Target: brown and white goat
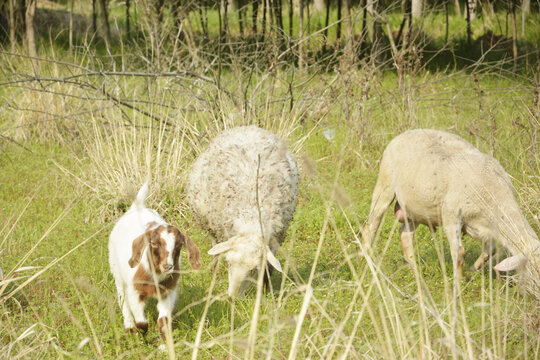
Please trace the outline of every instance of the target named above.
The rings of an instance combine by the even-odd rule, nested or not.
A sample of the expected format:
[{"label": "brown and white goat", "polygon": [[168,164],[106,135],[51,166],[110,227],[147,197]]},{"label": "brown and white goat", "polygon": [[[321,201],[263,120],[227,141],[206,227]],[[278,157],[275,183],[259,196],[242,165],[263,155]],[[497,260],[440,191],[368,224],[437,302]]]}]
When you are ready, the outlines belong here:
[{"label": "brown and white goat", "polygon": [[200,269],[200,251],[190,238],[183,234],[175,227],[165,222],[154,210],[146,208],[144,202],[148,193],[148,183],[144,183],[131,207],[116,223],[110,235],[109,244],[109,260],[112,273],[115,279],[119,300],[123,315],[125,329],[130,332],[146,332],[148,328],[148,322],[144,314],[145,300],[149,297],[157,298],[157,307],[159,314],[157,322],[157,328],[165,342],[165,334],[177,297],[177,289],[180,266],[180,252],[182,245],[186,247],[191,268]]}]

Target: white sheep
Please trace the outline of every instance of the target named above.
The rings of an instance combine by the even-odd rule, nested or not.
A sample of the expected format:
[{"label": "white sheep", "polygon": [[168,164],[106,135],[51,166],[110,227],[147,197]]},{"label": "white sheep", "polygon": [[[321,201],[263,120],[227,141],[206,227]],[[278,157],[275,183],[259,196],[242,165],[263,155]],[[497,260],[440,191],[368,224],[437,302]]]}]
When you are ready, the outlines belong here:
[{"label": "white sheep", "polygon": [[[235,297],[242,293],[248,284],[248,277],[259,270],[263,257],[276,269],[281,272],[281,265],[274,255],[278,247],[283,241],[297,204],[298,184],[298,171],[295,157],[284,141],[269,131],[253,126],[245,126],[227,130],[218,135],[195,161],[189,175],[187,190],[187,199],[199,223],[214,236],[214,245],[208,253],[212,255],[226,253],[226,259],[229,265],[229,296]],[[260,209],[264,238],[261,234],[258,205]],[[257,201],[257,182],[259,203]]]},{"label": "white sheep", "polygon": [[419,129],[405,132],[392,140],[384,150],[377,181],[373,194],[370,213],[362,233],[364,246],[369,247],[375,237],[384,213],[396,198],[395,217],[403,223],[400,230],[401,244],[406,260],[412,261],[414,257],[412,242],[416,224],[427,224],[433,232],[438,225],[442,226],[449,241],[453,263],[460,278],[464,261],[464,249],[460,241],[461,231],[484,242],[484,252],[474,265],[478,268],[488,259],[494,241],[497,241],[514,254],[494,267],[498,271],[507,271],[525,267],[530,276],[534,271],[538,277],[538,269],[534,270],[540,255],[540,241],[523,215],[516,201],[510,177],[494,158],[483,153],[458,136],[443,131]]},{"label": "white sheep", "polygon": [[196,245],[176,228],[170,225],[158,215],[156,211],[146,208],[144,203],[148,193],[148,183],[145,183],[139,191],[136,198],[131,207],[116,223],[110,235],[109,244],[109,259],[111,270],[115,280],[120,305],[122,309],[125,329],[130,332],[146,332],[148,328],[148,322],[144,313],[145,301],[147,297],[157,298],[157,308],[159,313],[157,326],[163,340],[165,341],[165,330],[170,322],[171,316],[177,297],[177,289],[180,266],[180,251],[183,244],[186,248],[190,264],[195,270],[200,268],[200,252]]}]

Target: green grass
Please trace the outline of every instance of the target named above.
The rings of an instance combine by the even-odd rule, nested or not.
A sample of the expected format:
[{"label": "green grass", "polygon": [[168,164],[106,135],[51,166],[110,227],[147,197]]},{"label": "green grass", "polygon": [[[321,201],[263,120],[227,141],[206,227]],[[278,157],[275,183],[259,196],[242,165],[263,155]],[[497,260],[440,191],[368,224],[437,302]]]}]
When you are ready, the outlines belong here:
[{"label": "green grass", "polygon": [[[323,356],[323,351],[341,353],[344,339],[353,332],[356,316],[364,315],[352,341],[353,353],[387,357],[408,357],[402,346],[418,356],[420,350],[417,343],[422,331],[428,331],[432,349],[451,352],[434,340],[445,335],[430,316],[423,318],[414,300],[417,291],[414,275],[403,263],[395,225],[389,215],[383,227],[374,261],[379,264],[381,273],[407,296],[400,294],[383,282],[383,291],[375,296],[374,277],[381,276],[370,273],[355,244],[355,233],[367,215],[380,154],[388,140],[408,126],[391,114],[403,105],[388,105],[383,95],[372,102],[365,125],[369,133],[352,132],[347,124],[356,122],[355,115],[348,119],[338,115],[342,110],[338,100],[331,109],[336,112],[310,134],[299,152],[299,158],[310,157],[315,173],[303,172],[298,209],[281,257],[290,271],[287,277],[273,275],[274,288],[283,287],[281,305],[276,305],[280,295],[265,295],[262,303],[256,357],[264,356],[269,339],[263,339],[269,331],[275,336],[272,351],[276,357],[286,357],[294,328],[294,318],[303,303],[302,284],[307,283],[324,223],[328,222],[312,285],[316,302],[311,305],[302,333],[311,340],[303,339],[298,357]],[[107,235],[115,218],[99,213],[111,209],[61,169],[67,169],[79,176],[95,172],[85,153],[75,147],[27,143],[31,153],[15,145],[4,145],[1,160],[3,185],[0,193],[4,220],[2,266],[6,272],[16,266],[45,266],[100,231],[72,254],[30,283],[2,306],[2,343],[15,343],[9,354],[21,354],[36,343],[42,357],[70,356],[115,358],[119,356],[137,357],[156,353],[155,307],[147,307],[152,327],[145,337],[123,335],[120,312],[115,302],[115,291],[107,260]],[[487,152],[493,152],[515,178],[518,193],[538,191],[537,179],[529,180],[530,168],[520,158],[525,139],[508,120],[527,108],[527,87],[515,81],[481,76],[486,105],[502,125],[491,134],[495,142],[486,141],[467,132],[472,122],[482,116],[476,100],[463,100],[475,96],[474,84],[466,74],[454,80],[443,78],[436,82],[432,74],[428,85],[416,93],[417,104],[416,127],[451,128]],[[501,357],[535,356],[537,343],[530,328],[517,326],[526,314],[535,312],[530,299],[516,297],[513,288],[505,295],[503,280],[490,280],[488,272],[470,273],[471,279],[463,283],[460,299],[465,315],[459,321],[467,325],[470,334],[461,334],[464,343],[475,341],[474,357],[489,349]],[[168,220],[186,229],[203,252],[203,268],[197,273],[184,268],[177,309],[180,313],[173,325],[177,356],[184,358],[190,355],[204,305],[202,300],[211,281],[210,258],[206,253],[212,242],[190,220],[189,211],[178,212],[170,209],[174,204],[154,204],[164,208]],[[451,267],[446,241],[440,233],[433,242],[426,229],[418,233],[417,254],[423,287],[431,310],[448,323]],[[223,294],[210,305],[202,339],[201,357],[222,358],[228,354],[231,304],[225,300],[226,274],[222,263],[214,294]],[[255,296],[252,292],[235,304],[235,338],[240,339],[246,336]],[[457,90],[461,87],[460,108],[441,103],[433,110],[431,96],[445,97],[442,88]],[[23,264],[17,263],[66,209],[67,213]],[[480,250],[478,242],[466,238],[467,266],[471,265]],[[523,92],[522,98],[510,104],[499,99],[501,88],[513,89],[516,99]],[[309,117],[289,141],[309,134],[314,124]],[[393,93],[396,78],[382,78],[379,91]],[[330,127],[337,129],[336,143],[327,142],[321,131]],[[537,198],[521,199],[531,211],[526,215],[530,218],[538,209]],[[345,337],[333,345],[332,337],[338,327]],[[437,247],[444,252],[445,276],[438,259]],[[16,341],[22,332],[36,324],[26,339]],[[335,182],[341,194],[336,202],[331,199]],[[494,347],[493,338],[504,339],[502,348]],[[76,347],[87,337],[91,340],[80,350]],[[393,310],[379,297],[388,295]],[[348,99],[340,97],[342,102],[355,101],[354,91]],[[243,354],[241,341],[233,352]],[[22,279],[9,286],[6,294],[18,284]],[[385,331],[405,331],[400,336]],[[382,325],[398,327],[394,329],[381,329]],[[538,156],[529,158],[537,166]],[[359,290],[356,303],[350,301]],[[21,274],[33,273],[39,269],[31,269]],[[468,115],[472,120],[460,120]]]},{"label": "green grass", "polygon": [[[440,230],[433,237],[425,227],[418,230],[415,245],[418,273],[405,266],[399,243],[398,226],[389,210],[371,255],[365,258],[360,251],[358,233],[367,216],[382,151],[392,138],[406,129],[426,127],[452,131],[498,159],[513,179],[519,204],[537,234],[540,230],[540,154],[538,150],[538,91],[529,70],[510,71],[503,63],[478,63],[448,72],[425,67],[405,69],[404,75],[365,64],[326,71],[323,65],[301,72],[284,61],[270,74],[262,63],[247,65],[233,57],[219,76],[221,88],[216,87],[217,69],[212,57],[190,58],[200,48],[186,48],[176,63],[164,47],[162,72],[184,67],[214,79],[210,81],[189,77],[148,77],[88,75],[78,65],[91,69],[153,71],[153,64],[142,57],[152,53],[148,43],[113,49],[114,58],[96,56],[93,49],[57,47],[54,42],[41,48],[40,77],[55,78],[77,75],[78,84],[46,80],[0,85],[3,109],[0,118],[0,265],[10,283],[0,287],[0,359],[31,358],[168,358],[158,351],[155,301],[146,308],[151,327],[145,336],[125,334],[108,263],[107,243],[110,230],[148,174],[153,178],[148,204],[192,238],[202,251],[202,270],[192,272],[184,255],[173,333],[176,358],[191,358],[197,346],[198,359],[260,358],[283,359],[296,351],[296,358],[465,358],[469,359],[536,358],[540,356],[538,301],[533,296],[521,294],[517,284],[486,270],[468,273],[454,298],[452,268],[447,241]],[[226,298],[227,280],[226,265],[220,260],[216,274],[212,275],[211,238],[195,224],[184,198],[185,176],[194,158],[220,130],[243,124],[257,124],[285,137],[297,156],[301,172],[298,206],[279,258],[285,273],[272,275],[273,292],[262,295],[254,345],[248,342],[257,296],[255,287],[234,304]],[[33,73],[28,59],[4,53],[0,55],[1,83]],[[464,237],[467,270],[482,250],[478,241]],[[531,26],[525,41],[533,43],[538,30]],[[322,132],[335,129],[335,141],[328,141]],[[268,53],[263,50],[252,57],[263,60]],[[399,24],[400,16],[391,16],[392,24]],[[305,317],[299,317],[306,301]],[[124,104],[106,96],[104,90]],[[292,342],[298,327],[298,342]],[[426,21],[426,29],[436,23]]]}]

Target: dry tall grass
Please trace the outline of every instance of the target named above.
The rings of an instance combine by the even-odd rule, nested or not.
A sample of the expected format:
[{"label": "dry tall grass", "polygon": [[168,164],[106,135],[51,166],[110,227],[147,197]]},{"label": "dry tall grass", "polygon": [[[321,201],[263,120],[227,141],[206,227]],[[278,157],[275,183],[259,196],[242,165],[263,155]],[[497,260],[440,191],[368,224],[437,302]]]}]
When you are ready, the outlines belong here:
[{"label": "dry tall grass", "polygon": [[[415,245],[418,263],[412,271],[396,265],[401,255],[395,252],[397,225],[387,221],[373,256],[363,254],[357,233],[366,214],[370,191],[368,184],[375,174],[382,149],[392,136],[410,127],[432,127],[452,130],[498,158],[515,178],[518,196],[528,219],[538,232],[540,156],[537,143],[539,102],[529,101],[534,88],[501,72],[494,78],[479,72],[476,80],[465,71],[434,74],[412,67],[389,79],[374,65],[350,66],[342,65],[330,74],[315,65],[301,74],[272,51],[265,55],[277,60],[261,70],[234,58],[219,75],[215,69],[215,58],[189,58],[197,49],[190,48],[187,56],[168,63],[161,57],[160,69],[115,69],[116,63],[130,64],[128,54],[105,65],[85,50],[67,55],[44,51],[38,78],[34,78],[28,58],[3,52],[0,61],[5,68],[2,93],[6,95],[0,120],[1,134],[11,139],[15,148],[39,141],[56,142],[76,158],[71,166],[55,163],[59,171],[77,190],[73,198],[97,199],[99,206],[91,215],[107,225],[127,206],[139,185],[150,176],[152,185],[151,204],[167,216],[190,217],[182,197],[185,176],[194,157],[223,129],[245,124],[256,124],[285,137],[302,161],[302,190],[297,219],[280,256],[285,259],[284,272],[270,295],[261,293],[261,277],[256,292],[240,302],[227,301],[220,264],[210,275],[210,265],[199,276],[204,295],[178,308],[177,319],[192,313],[196,321],[191,330],[173,330],[174,345],[167,354],[171,358],[237,358],[252,359],[299,358],[350,359],[438,358],[491,359],[540,357],[540,341],[538,335],[539,307],[534,297],[517,295],[512,282],[490,276],[489,266],[463,283],[455,283],[449,265],[446,240],[440,232],[433,240],[421,232]],[[76,247],[62,249],[53,260],[38,268],[27,265],[36,248],[73,209],[69,205],[24,255],[4,268],[5,278],[0,283],[0,358],[81,357],[105,358],[166,356],[147,344],[125,342],[119,328],[119,312],[112,301],[115,294],[69,278],[76,291],[76,306],[62,301],[62,310],[73,325],[53,325],[45,319],[46,308],[30,311],[17,304],[16,296],[48,271],[58,271],[58,263],[98,236],[107,238],[103,231],[86,236]],[[33,217],[22,209],[4,218],[0,233],[0,249],[4,248],[21,218]],[[58,328],[71,326],[86,334],[75,349],[67,348]],[[105,306],[112,321],[103,326],[91,310],[96,303]],[[179,71],[176,64],[194,65],[194,71]],[[323,130],[333,130],[336,137],[325,140]],[[221,318],[214,313],[217,306],[223,313]],[[99,333],[100,325],[110,333]]]}]

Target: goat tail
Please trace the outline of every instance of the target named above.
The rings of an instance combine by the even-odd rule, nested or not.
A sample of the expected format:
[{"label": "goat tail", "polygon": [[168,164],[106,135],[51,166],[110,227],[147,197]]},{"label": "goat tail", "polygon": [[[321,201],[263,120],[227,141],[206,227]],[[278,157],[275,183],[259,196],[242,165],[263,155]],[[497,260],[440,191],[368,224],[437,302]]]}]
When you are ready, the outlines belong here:
[{"label": "goat tail", "polygon": [[148,195],[149,187],[149,181],[147,180],[138,192],[136,197],[131,207],[132,208],[140,208],[145,207],[145,201]]}]

